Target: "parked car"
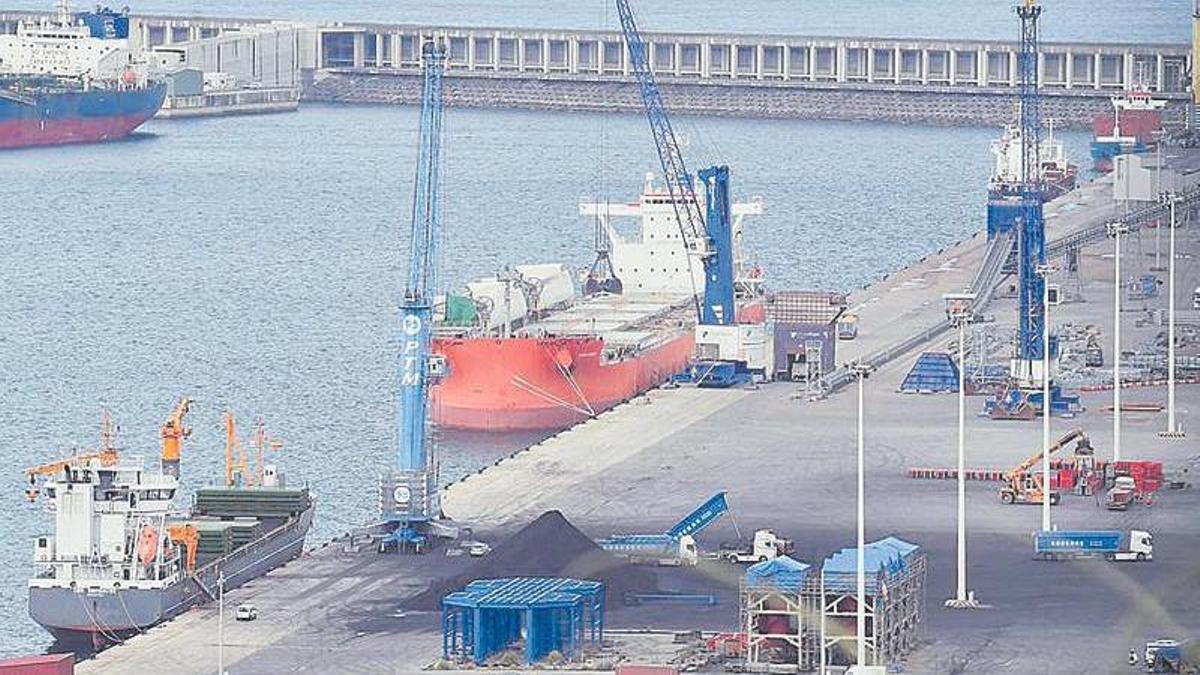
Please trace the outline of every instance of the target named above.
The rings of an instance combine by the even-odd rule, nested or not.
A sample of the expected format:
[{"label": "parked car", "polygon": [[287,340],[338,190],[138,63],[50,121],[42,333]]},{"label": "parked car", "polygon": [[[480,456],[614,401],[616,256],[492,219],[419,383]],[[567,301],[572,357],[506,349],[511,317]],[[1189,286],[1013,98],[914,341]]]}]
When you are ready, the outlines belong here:
[{"label": "parked car", "polygon": [[247,603],[241,603],[236,609],[235,618],[239,621],[253,621],[257,619],[258,615],[258,611],[255,605]]}]

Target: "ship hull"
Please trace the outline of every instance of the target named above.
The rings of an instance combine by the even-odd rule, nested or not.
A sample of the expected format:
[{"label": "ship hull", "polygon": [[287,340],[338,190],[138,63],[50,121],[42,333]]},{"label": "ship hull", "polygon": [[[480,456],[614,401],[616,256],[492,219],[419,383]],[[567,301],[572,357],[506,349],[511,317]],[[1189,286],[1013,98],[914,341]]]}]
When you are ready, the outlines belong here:
[{"label": "ship hull", "polygon": [[9,149],[107,141],[125,138],[158,111],[164,99],[166,89],[162,84],[140,89],[122,90],[97,89],[85,91],[60,91],[0,96],[0,149]]},{"label": "ship hull", "polygon": [[564,429],[660,385],[684,368],[692,354],[694,337],[690,329],[664,336],[659,344],[617,360],[605,360],[605,341],[597,336],[546,338],[468,338],[435,340],[434,351],[446,357],[450,375],[433,390],[433,414],[435,423],[446,428],[491,431]]},{"label": "ship hull", "polygon": [[191,607],[208,602],[216,596],[220,577],[224,573],[224,589],[230,590],[258,577],[300,556],[315,508],[311,506],[296,518],[230,554],[199,569],[195,573],[161,589],[76,590],[71,588],[31,586],[29,600],[30,617],[49,632],[64,646],[78,645],[87,649],[99,648],[124,639],[177,616]]}]

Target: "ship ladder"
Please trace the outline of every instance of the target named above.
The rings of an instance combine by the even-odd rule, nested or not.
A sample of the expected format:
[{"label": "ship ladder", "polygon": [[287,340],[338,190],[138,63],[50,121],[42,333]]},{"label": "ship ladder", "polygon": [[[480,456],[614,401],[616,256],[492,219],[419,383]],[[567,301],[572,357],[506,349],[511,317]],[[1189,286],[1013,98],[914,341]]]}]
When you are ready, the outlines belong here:
[{"label": "ship ladder", "polygon": [[551,403],[571,410],[583,416],[589,417],[595,414],[553,394],[529,382],[521,376],[517,375],[512,378],[512,384],[518,388],[541,398]]},{"label": "ship ladder", "polygon": [[543,351],[578,397],[583,406],[587,409],[587,413],[589,417],[595,417],[596,413],[593,407],[587,399],[570,370],[556,359],[549,351],[548,347],[542,346]]}]

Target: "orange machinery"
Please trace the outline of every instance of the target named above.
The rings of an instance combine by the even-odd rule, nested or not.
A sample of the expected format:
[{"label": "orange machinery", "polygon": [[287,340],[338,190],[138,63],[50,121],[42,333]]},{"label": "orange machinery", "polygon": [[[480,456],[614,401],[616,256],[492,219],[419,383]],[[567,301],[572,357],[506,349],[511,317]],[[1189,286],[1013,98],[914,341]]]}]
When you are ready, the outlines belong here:
[{"label": "orange machinery", "polygon": [[[1044,451],[1040,450],[1004,475],[1004,483],[999,492],[1000,501],[1006,504],[1023,503],[1041,504],[1045,498],[1041,472],[1030,470],[1042,460]],[[1089,439],[1082,429],[1076,428],[1063,436],[1044,452],[1052,455],[1073,441],[1077,442],[1076,455],[1091,455],[1091,447]],[[1060,502],[1060,493],[1051,489],[1049,493],[1049,500],[1052,505]]]},{"label": "orange machinery", "polygon": [[184,439],[190,436],[192,429],[184,426],[184,419],[190,408],[192,400],[183,396],[161,428],[161,461],[163,472],[178,478],[182,445]]},{"label": "orange machinery", "polygon": [[35,501],[40,493],[36,483],[39,477],[56,475],[71,467],[76,467],[84,464],[93,459],[98,460],[101,466],[113,466],[118,462],[119,454],[114,445],[116,428],[112,421],[109,411],[105,409],[102,413],[101,420],[101,448],[95,451],[77,454],[67,458],[29,468],[25,470],[30,486],[25,490],[28,501]]},{"label": "orange machinery", "polygon": [[255,449],[255,471],[251,473],[242,444],[236,433],[236,423],[233,413],[226,411],[223,419],[226,430],[226,445],[225,449],[226,469],[226,486],[231,487],[238,485],[262,485],[265,463],[265,453],[267,449],[277,450],[282,447],[282,442],[267,435],[264,423],[261,418],[256,419],[254,438],[252,443]]},{"label": "orange machinery", "polygon": [[173,542],[181,545],[185,548],[186,556],[186,570],[191,573],[195,568],[196,558],[199,540],[199,531],[192,523],[172,523],[167,526],[168,537]]}]

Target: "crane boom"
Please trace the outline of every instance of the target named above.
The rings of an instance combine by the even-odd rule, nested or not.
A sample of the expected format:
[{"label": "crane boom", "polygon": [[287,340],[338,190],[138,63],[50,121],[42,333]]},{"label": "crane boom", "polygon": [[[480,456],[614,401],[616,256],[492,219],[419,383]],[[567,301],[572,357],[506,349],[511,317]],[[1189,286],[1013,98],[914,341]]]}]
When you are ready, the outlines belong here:
[{"label": "crane boom", "polygon": [[664,178],[680,227],[682,236],[689,252],[707,256],[712,252],[691,174],[687,169],[672,125],[651,67],[646,43],[640,34],[628,0],[617,0],[617,8],[623,33],[628,47],[631,68],[635,75],[646,114],[657,149]]},{"label": "crane boom", "polygon": [[182,445],[183,440],[191,435],[191,428],[184,426],[184,419],[189,411],[192,402],[190,398],[182,397],[172,412],[161,428],[161,461],[163,472],[178,478]]}]

